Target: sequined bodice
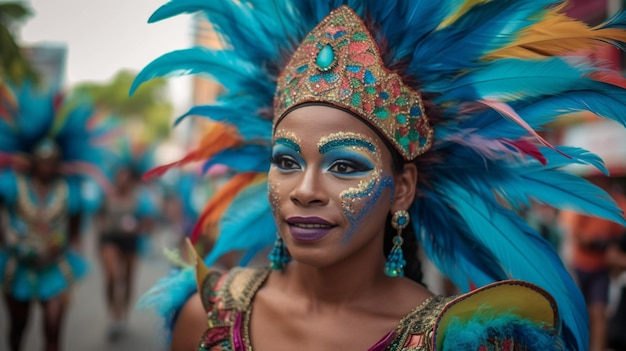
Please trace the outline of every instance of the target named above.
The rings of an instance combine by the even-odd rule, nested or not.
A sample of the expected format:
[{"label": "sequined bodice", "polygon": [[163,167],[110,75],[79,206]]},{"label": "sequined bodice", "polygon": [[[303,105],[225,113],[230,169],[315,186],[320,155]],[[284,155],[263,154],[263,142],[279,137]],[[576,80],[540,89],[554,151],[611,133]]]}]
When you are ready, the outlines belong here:
[{"label": "sequined bodice", "polygon": [[[269,269],[259,269],[238,268],[231,270],[228,274],[210,273],[200,285],[200,290],[203,303],[207,309],[208,323],[209,327],[200,342],[199,351],[252,351],[250,340],[249,326],[252,301],[258,289],[262,286],[269,274]],[[427,300],[404,317],[394,331],[390,332],[388,336],[368,350],[372,351],[414,351],[431,350],[430,343],[433,328],[439,312],[450,298],[435,296]]]},{"label": "sequined bodice", "polygon": [[68,187],[66,182],[60,181],[54,183],[46,198],[38,200],[33,194],[32,188],[26,178],[19,176],[17,180],[17,200],[10,214],[9,222],[5,233],[8,246],[17,256],[27,260],[35,260],[47,252],[61,248],[67,245],[67,207]]}]

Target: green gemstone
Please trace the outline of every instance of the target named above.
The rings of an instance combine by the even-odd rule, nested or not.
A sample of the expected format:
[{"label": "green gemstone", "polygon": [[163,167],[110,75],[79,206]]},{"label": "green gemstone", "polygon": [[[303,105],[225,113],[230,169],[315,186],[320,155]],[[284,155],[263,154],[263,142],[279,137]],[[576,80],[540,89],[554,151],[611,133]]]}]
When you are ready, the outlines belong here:
[{"label": "green gemstone", "polygon": [[385,267],[385,272],[387,276],[394,277],[400,277],[404,275],[403,269],[399,269],[394,267]]},{"label": "green gemstone", "polygon": [[388,116],[389,118],[389,112],[384,108],[376,108],[374,112],[376,116],[380,119],[386,119]]},{"label": "green gemstone", "polygon": [[355,93],[352,97],[351,100],[351,104],[354,106],[360,106],[361,102],[361,95],[359,93]]},{"label": "green gemstone", "polygon": [[363,41],[368,39],[368,35],[363,32],[357,32],[352,36],[353,40],[358,41]]},{"label": "green gemstone", "polygon": [[370,94],[376,94],[377,92],[375,88],[370,86],[369,86],[365,88],[365,91]]},{"label": "green gemstone", "polygon": [[327,69],[331,66],[333,62],[335,57],[333,47],[328,44],[327,44],[320,50],[317,56],[316,60],[316,64],[319,68],[323,70]]},{"label": "green gemstone", "polygon": [[397,106],[404,106],[408,105],[408,103],[407,99],[403,97],[399,97],[395,102]]}]

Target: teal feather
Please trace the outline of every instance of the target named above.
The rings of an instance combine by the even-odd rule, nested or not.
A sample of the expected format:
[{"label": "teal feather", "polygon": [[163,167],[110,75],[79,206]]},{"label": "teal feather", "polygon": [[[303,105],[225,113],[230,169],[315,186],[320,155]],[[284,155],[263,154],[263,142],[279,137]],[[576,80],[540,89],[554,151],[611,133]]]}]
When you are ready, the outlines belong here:
[{"label": "teal feather", "polygon": [[235,149],[228,149],[221,152],[216,155],[203,166],[203,171],[207,171],[211,166],[219,164],[229,166],[229,169],[239,172],[254,172],[267,173],[269,170],[269,166],[267,160],[271,158],[271,149],[269,145],[261,145],[251,144]]},{"label": "teal feather", "polygon": [[[272,244],[275,239],[276,228],[267,194],[267,189],[268,185],[266,181],[249,186],[240,193],[237,196],[229,206],[219,223],[220,234],[214,247],[204,261],[209,265],[214,264],[217,259],[228,252],[237,250],[246,251],[251,248],[260,247],[267,247]],[[253,235],[242,235],[242,233],[249,233]]]},{"label": "teal feather", "polygon": [[502,345],[505,350],[507,347],[498,343],[511,342],[515,349],[558,351],[563,351],[563,341],[549,326],[541,325],[520,317],[512,313],[508,314],[495,313],[483,308],[470,319],[462,321],[457,317],[452,317],[444,335],[438,336],[443,340],[442,351],[471,351],[494,348],[499,349]]},{"label": "teal feather", "polygon": [[587,150],[578,147],[562,146],[556,147],[563,153],[571,157],[566,159],[561,153],[556,153],[552,150],[548,148],[542,148],[541,151],[549,161],[547,165],[549,169],[561,169],[570,165],[576,164],[593,166],[604,174],[608,176],[609,172],[605,165],[603,160],[597,155]]},{"label": "teal feather", "polygon": [[[489,1],[475,5],[452,25],[432,32],[423,40],[416,45],[408,71],[423,81],[432,81],[447,80],[450,75],[455,75],[457,71],[481,67],[480,59],[487,53],[493,50],[504,46],[514,41],[521,30],[540,19],[539,15],[549,6],[559,2],[552,0],[522,0],[518,1]],[[465,2],[457,1],[455,6],[460,6]]]},{"label": "teal feather", "polygon": [[596,83],[597,88],[570,92],[556,96],[546,98],[519,109],[519,114],[533,125],[554,120],[556,117],[571,113],[587,111],[602,117],[614,120],[626,126],[626,90],[604,83]]},{"label": "teal feather", "polygon": [[248,104],[246,98],[242,96],[241,105],[234,106],[229,103],[197,106],[193,107],[186,113],[176,120],[175,124],[179,123],[185,118],[189,116],[201,116],[210,118],[212,120],[222,122],[236,126],[239,134],[245,141],[263,140],[267,140],[271,139],[271,120],[258,115],[259,111],[258,112],[253,103]]},{"label": "teal feather", "polygon": [[[592,71],[592,67],[583,63],[573,64],[568,60],[561,58],[531,60],[509,59],[498,60],[479,69],[468,73],[453,82],[437,82],[425,85],[425,89],[440,91],[443,95],[443,99],[473,100],[486,99],[497,99],[501,101],[510,101],[560,93],[573,90],[582,90],[586,88],[585,80],[579,78]],[[588,79],[589,85],[596,82]]]},{"label": "teal feather", "polygon": [[147,65],[137,76],[130,89],[131,95],[141,83],[157,77],[194,74],[205,74],[222,84],[226,89],[245,86],[249,89],[271,90],[272,88],[264,77],[264,73],[256,66],[239,58],[236,52],[223,50],[219,51],[201,47],[196,47],[189,49],[175,51],[164,55]]},{"label": "teal feather", "polygon": [[468,226],[476,242],[490,250],[507,273],[507,277],[494,277],[494,281],[510,278],[525,280],[539,285],[548,291],[559,302],[562,315],[567,319],[576,321],[573,332],[577,335],[584,333],[587,327],[586,312],[578,307],[585,305],[582,295],[561,262],[560,258],[553,247],[508,210],[504,209],[494,201],[490,203],[485,201],[484,196],[452,183],[447,183],[446,196],[450,199],[449,203],[453,205],[453,211],[457,212]]},{"label": "teal feather", "polygon": [[579,213],[599,216],[623,225],[626,225],[620,209],[606,192],[586,180],[567,172],[556,169],[545,169],[538,164],[534,166],[519,167],[508,172],[508,177],[502,177],[503,179],[494,185],[498,190],[514,206],[520,205],[529,206],[531,198],[559,209],[572,210]]}]

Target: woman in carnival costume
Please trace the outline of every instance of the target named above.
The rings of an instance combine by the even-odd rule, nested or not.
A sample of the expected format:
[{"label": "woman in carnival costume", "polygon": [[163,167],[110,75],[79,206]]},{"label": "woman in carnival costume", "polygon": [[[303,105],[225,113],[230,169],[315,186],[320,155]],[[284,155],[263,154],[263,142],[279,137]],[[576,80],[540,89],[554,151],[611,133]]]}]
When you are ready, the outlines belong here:
[{"label": "woman in carnival costume", "polygon": [[0,226],[0,282],[10,319],[7,341],[11,351],[19,350],[27,323],[32,302],[38,301],[43,309],[43,328],[45,336],[44,350],[60,350],[62,324],[69,302],[70,290],[74,283],[86,273],[87,263],[80,255],[80,229],[83,200],[81,196],[81,180],[84,175],[94,176],[102,184],[107,184],[98,167],[106,152],[97,145],[97,139],[105,136],[108,132],[98,127],[99,115],[95,114],[91,103],[77,98],[67,98],[62,101],[57,94],[40,91],[29,83],[22,83],[20,87],[4,88],[13,92],[12,100],[4,99],[0,127],[0,199],[2,206],[2,222]]},{"label": "woman in carnival costume", "polygon": [[[205,225],[217,223],[221,232],[214,248],[196,267],[198,293],[194,286],[191,268],[158,283],[141,303],[154,306],[173,324],[172,348],[176,350],[551,350],[585,350],[588,346],[588,322],[584,300],[553,247],[515,214],[535,201],[624,223],[621,212],[605,192],[560,168],[573,163],[592,164],[606,172],[600,158],[576,147],[551,146],[534,131],[564,114],[586,110],[624,123],[626,86],[622,77],[581,55],[607,43],[619,46],[626,38],[623,14],[594,29],[563,14],[565,2],[544,0],[440,1],[210,1],[172,0],[154,13],[151,22],[182,13],[202,11],[222,41],[221,49],[192,48],[164,55],[144,69],[136,82],[176,72],[209,74],[226,88],[215,104],[193,107],[187,115],[204,115],[216,121],[197,149],[177,163],[153,170],[156,175],[175,165],[195,161],[226,165],[239,172],[208,202],[195,235]],[[439,269],[465,293],[454,297],[435,296],[422,285],[416,246],[418,242]],[[208,269],[221,255],[234,250],[247,251],[243,264],[272,242],[271,269],[235,268],[224,274]]]},{"label": "woman in carnival costume", "polygon": [[150,233],[158,211],[154,196],[149,193],[148,189],[141,184],[141,175],[148,168],[142,165],[148,161],[150,155],[134,151],[129,140],[125,138],[120,138],[115,162],[111,168],[114,174],[113,179],[113,190],[107,193],[101,208],[97,215],[97,229],[99,233],[99,252],[104,273],[106,302],[108,312],[112,322],[109,328],[108,335],[109,340],[115,341],[125,332],[134,283],[137,264],[143,238]]}]

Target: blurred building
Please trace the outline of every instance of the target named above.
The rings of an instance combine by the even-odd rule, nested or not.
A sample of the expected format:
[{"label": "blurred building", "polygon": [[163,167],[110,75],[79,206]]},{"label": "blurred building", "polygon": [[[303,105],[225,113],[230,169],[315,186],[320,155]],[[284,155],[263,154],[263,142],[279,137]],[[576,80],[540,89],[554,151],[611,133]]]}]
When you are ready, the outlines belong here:
[{"label": "blurred building", "polygon": [[[165,164],[176,161],[182,158],[190,148],[192,148],[199,143],[199,139],[202,135],[210,122],[207,118],[196,118],[190,116],[182,121],[177,127],[173,129],[173,140],[161,144],[157,151],[158,159],[157,164]],[[220,85],[211,80],[198,75],[193,75],[191,78],[191,101],[189,101],[189,106],[195,106],[208,104],[214,101],[222,89]],[[211,26],[201,14],[196,14],[192,19],[192,31],[194,45],[212,48],[220,46],[219,38],[213,30]]]},{"label": "blurred building", "polygon": [[67,48],[65,44],[44,43],[28,46],[22,48],[24,54],[28,61],[32,64],[39,75],[40,83],[42,87],[55,90],[59,90],[64,86],[66,69],[67,55]]},{"label": "blurred building", "polygon": [[[194,106],[207,104],[213,102],[221,91],[222,87],[213,81],[195,74],[192,79],[192,86],[191,105]],[[198,14],[194,16],[193,23],[194,32],[193,33],[195,45],[211,48],[218,48],[221,44],[217,35],[213,30],[211,26],[206,20],[203,15]],[[186,129],[189,130],[188,136],[186,139],[187,146],[196,145],[199,137],[202,135],[204,130],[209,122],[202,118],[188,118]]]}]

